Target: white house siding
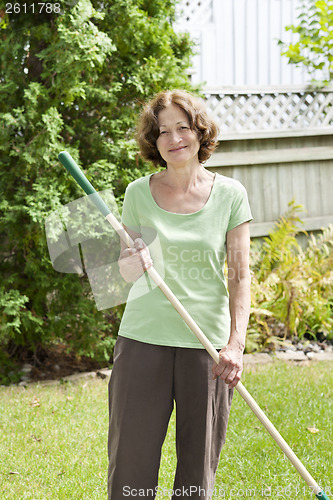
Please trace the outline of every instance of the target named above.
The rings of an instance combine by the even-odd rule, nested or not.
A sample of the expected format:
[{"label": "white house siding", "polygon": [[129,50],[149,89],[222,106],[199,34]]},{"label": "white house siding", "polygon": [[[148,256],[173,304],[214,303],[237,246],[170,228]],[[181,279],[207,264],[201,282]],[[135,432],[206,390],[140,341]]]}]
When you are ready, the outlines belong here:
[{"label": "white house siding", "polygon": [[292,33],[285,31],[284,26],[297,22],[299,0],[180,0],[178,8],[178,18],[175,28],[180,31],[187,31],[197,43],[197,54],[193,59],[192,81],[196,83],[204,81],[209,88],[215,87],[241,85],[277,85],[304,84],[309,79],[303,69],[288,64],[287,57],[281,57],[281,49],[276,42],[279,38],[289,43],[292,39]]}]

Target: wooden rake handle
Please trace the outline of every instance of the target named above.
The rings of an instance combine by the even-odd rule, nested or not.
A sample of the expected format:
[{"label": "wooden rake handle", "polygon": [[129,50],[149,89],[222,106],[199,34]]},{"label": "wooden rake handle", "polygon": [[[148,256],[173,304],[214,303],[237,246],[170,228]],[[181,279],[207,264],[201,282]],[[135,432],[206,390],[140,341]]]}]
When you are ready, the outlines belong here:
[{"label": "wooden rake handle", "polygon": [[[246,389],[241,382],[237,382],[236,389],[278,445],[295,468],[311,489],[318,499],[325,500],[329,500],[326,494],[319,486],[268,418]],[[128,247],[134,247],[134,242],[124,228],[119,222],[88,180],[70,155],[64,151],[59,154],[58,158],[67,170],[83,189],[91,198],[94,203]],[[197,338],[215,362],[217,365],[219,362],[219,354],[199,327],[159,274],[154,267],[150,267],[147,272],[155,283],[161,290],[186,323]]]}]

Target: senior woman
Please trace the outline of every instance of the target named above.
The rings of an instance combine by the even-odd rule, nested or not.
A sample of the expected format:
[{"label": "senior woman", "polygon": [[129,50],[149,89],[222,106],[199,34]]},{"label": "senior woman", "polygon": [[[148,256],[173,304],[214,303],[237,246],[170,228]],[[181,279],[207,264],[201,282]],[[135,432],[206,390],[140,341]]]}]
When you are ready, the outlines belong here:
[{"label": "senior woman", "polygon": [[[164,169],[129,183],[125,194],[122,221],[135,241],[136,249],[122,249],[119,261],[120,272],[125,280],[134,283],[131,292],[147,276],[142,273],[152,265],[152,256],[143,242],[148,230],[155,230],[162,250],[165,281],[219,352],[220,363],[216,365],[158,287],[129,300],[123,315],[114,352],[114,363],[109,388],[109,444],[108,498],[114,500],[137,496],[154,498],[158,492],[158,478],[161,450],[174,404],[176,409],[176,443],[177,461],[172,498],[210,499],[213,493],[215,476],[222,447],[224,443],[233,391],[241,376],[243,365],[242,361],[250,304],[249,246],[249,222],[252,218],[245,189],[239,182],[208,170],[203,165],[216,147],[217,127],[207,115],[200,100],[185,91],[162,91],[142,109],[137,138],[143,158]],[[225,258],[228,266],[227,284],[224,274]]]}]

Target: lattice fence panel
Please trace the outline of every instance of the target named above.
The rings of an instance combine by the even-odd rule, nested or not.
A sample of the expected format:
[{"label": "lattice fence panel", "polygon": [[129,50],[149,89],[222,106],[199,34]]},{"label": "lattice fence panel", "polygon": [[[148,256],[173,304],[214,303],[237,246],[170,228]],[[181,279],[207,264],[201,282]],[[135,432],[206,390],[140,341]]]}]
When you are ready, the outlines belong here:
[{"label": "lattice fence panel", "polygon": [[312,90],[278,91],[266,92],[258,90],[257,92],[235,91],[206,93],[206,106],[219,125],[221,132],[234,133],[265,131],[283,131],[299,129],[318,129],[333,126],[333,91],[321,90]]},{"label": "lattice fence panel", "polygon": [[197,25],[202,25],[213,22],[213,0],[182,0],[178,6],[178,12],[177,16],[179,24],[185,23],[186,24]]}]

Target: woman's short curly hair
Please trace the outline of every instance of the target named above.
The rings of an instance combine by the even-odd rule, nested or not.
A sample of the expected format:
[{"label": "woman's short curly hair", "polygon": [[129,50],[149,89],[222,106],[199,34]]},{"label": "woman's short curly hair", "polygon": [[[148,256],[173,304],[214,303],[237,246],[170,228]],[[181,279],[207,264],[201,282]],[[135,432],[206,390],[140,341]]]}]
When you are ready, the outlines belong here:
[{"label": "woman's short curly hair", "polygon": [[156,168],[158,166],[166,167],[166,163],[159,152],[156,143],[160,133],[158,122],[158,115],[160,111],[172,104],[176,105],[185,112],[189,120],[191,129],[196,133],[200,144],[198,155],[199,162],[203,163],[208,160],[217,145],[218,128],[214,121],[208,117],[202,100],[188,92],[183,90],[169,90],[160,92],[150,101],[145,106],[142,111],[138,124],[136,137],[140,148],[141,155],[144,159],[152,162]]}]

